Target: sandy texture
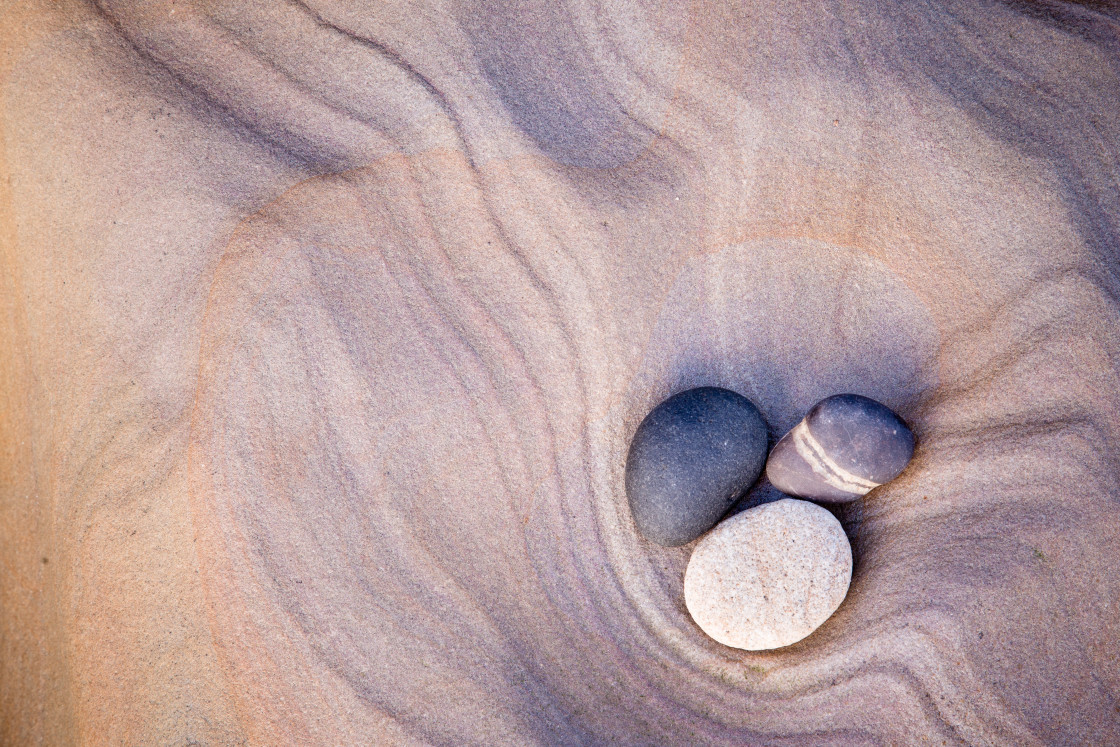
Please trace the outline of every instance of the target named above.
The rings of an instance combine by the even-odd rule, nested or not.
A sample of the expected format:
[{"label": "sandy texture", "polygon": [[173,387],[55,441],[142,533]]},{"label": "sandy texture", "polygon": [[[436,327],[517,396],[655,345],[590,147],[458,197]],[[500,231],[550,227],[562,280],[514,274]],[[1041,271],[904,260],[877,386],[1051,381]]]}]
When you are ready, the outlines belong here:
[{"label": "sandy texture", "polygon": [[[104,2],[7,3],[0,31],[0,252],[0,742],[7,744],[1104,744],[1120,742],[1120,449],[1120,289],[1117,282],[1120,65],[1116,14],[1107,3],[975,2],[518,3],[500,14],[491,3]],[[842,515],[856,559],[845,605],[813,637],[771,653],[735,652],[702,635],[683,608],[682,579],[690,548],[666,550],[641,541],[630,522],[621,478],[627,445],[642,416],[671,393],[696,385],[728,386],[755,401],[778,436],[824,395],[850,390],[883,401],[913,425],[920,446],[908,471]]]},{"label": "sandy texture", "polygon": [[822,625],[842,603],[849,587],[852,571],[852,550],[840,522],[827,510],[809,502],[787,498],[749,509],[723,522],[698,542],[688,563],[684,579],[684,597],[689,614],[706,634],[727,646],[754,651],[778,648],[800,641]]}]

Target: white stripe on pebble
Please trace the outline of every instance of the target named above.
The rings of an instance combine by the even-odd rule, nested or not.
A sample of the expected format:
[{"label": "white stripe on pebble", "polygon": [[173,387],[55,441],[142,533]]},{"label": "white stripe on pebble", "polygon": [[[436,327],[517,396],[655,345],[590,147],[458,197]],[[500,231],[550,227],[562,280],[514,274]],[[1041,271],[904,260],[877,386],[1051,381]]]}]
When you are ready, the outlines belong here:
[{"label": "white stripe on pebble", "polygon": [[840,490],[859,495],[864,495],[881,484],[858,476],[844,469],[828,456],[823,447],[810,433],[807,423],[803,420],[791,431],[791,439],[796,451],[817,475],[829,485]]}]

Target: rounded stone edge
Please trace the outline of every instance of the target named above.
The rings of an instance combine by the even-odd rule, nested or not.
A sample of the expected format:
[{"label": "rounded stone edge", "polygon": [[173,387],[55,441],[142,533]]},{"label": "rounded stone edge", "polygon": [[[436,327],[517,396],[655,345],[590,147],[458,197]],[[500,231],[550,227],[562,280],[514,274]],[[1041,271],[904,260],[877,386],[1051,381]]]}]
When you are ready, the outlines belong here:
[{"label": "rounded stone edge", "polygon": [[[796,498],[785,498],[744,511],[723,522],[705,536],[693,551],[684,575],[683,591],[686,609],[694,623],[708,637],[724,646],[746,651],[765,651],[788,647],[809,637],[828,621],[845,601],[850,590],[854,569],[854,557],[849,540],[840,521],[825,508],[812,502]],[[720,635],[714,635],[697,619],[689,600],[695,593],[689,591],[695,587],[689,582],[694,560],[718,540],[718,533],[722,530],[733,530],[737,525],[756,518],[759,512],[786,502],[798,504],[838,532],[843,541],[847,568],[844,586],[835,603],[831,604],[826,614],[817,623],[801,634],[770,645],[743,645],[737,642],[725,640]]]},{"label": "rounded stone edge", "polygon": [[685,535],[670,537],[651,532],[640,517],[643,513],[636,510],[631,486],[632,474],[631,464],[635,454],[635,445],[639,439],[639,435],[659,410],[678,398],[708,391],[730,396],[736,405],[744,403],[748,405],[758,425],[758,436],[763,444],[758,466],[743,492],[744,496],[765,473],[770,452],[766,448],[769,437],[769,428],[765,417],[758,405],[748,397],[734,390],[719,386],[703,385],[681,390],[660,401],[646,413],[630,438],[623,469],[623,488],[631,520],[640,536],[651,543],[668,548],[684,546],[712,531],[735,505],[738,499],[728,504],[727,509],[702,530]]},{"label": "rounded stone edge", "polygon": [[[798,423],[779,439],[767,456],[764,472],[773,486],[782,492],[795,497],[830,505],[849,503],[894,480],[906,470],[916,453],[917,437],[905,419],[886,404],[867,396],[853,393],[837,393],[824,398],[815,403]],[[900,467],[889,474],[874,478],[850,471],[830,457],[812,433],[812,423],[829,404],[847,400],[853,400],[869,404],[886,419],[893,420],[908,437],[908,450]],[[772,467],[779,461],[776,456],[787,460],[792,459],[804,466],[815,474],[820,488],[802,489],[796,486],[796,477],[786,476]],[[818,471],[802,451],[815,455],[815,461],[828,472],[828,477]]]},{"label": "rounded stone edge", "polygon": [[[877,415],[880,421],[879,425],[885,429],[888,422],[905,434],[908,442],[905,457],[898,468],[889,473],[880,476],[870,475],[857,475],[861,479],[871,481],[873,486],[877,487],[891,481],[901,475],[913,459],[917,444],[917,438],[908,422],[894,409],[882,402],[866,395],[848,392],[830,395],[819,401],[810,408],[801,422],[808,432],[812,433],[823,409],[831,405],[848,407],[853,401]],[[838,465],[843,469],[843,465]]]}]

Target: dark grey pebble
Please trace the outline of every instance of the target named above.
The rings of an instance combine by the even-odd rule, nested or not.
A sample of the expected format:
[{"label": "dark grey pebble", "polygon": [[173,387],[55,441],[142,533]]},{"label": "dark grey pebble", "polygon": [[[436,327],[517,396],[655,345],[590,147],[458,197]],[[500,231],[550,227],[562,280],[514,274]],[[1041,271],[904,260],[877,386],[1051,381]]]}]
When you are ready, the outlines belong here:
[{"label": "dark grey pebble", "polygon": [[730,390],[712,387],[701,387],[676,394],[655,407],[640,424],[631,442],[625,470],[625,485],[633,518],[640,532],[651,541],[666,546],[684,545],[709,530],[756,481],[765,463],[767,442],[767,428],[759,411],[748,399]]},{"label": "dark grey pebble", "polygon": [[804,419],[776,444],[767,461],[766,471],[769,481],[783,493],[824,502],[849,502],[864,495],[874,488],[895,478],[904,470],[914,453],[915,439],[905,422],[889,408],[873,399],[853,394],[839,394],[827,398],[814,405]]}]

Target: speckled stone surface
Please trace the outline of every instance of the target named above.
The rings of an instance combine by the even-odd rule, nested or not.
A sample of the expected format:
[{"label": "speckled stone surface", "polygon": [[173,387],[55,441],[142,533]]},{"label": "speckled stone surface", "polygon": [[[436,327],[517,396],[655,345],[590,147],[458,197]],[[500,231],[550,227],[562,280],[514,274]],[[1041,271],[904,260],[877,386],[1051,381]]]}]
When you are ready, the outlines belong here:
[{"label": "speckled stone surface", "polygon": [[713,526],[750,487],[760,475],[766,456],[767,430],[760,412],[748,399],[730,390],[713,387],[700,387],[676,394],[655,407],[640,424],[632,440],[626,464],[625,485],[632,514],[639,531],[649,540],[665,546],[682,545],[695,539]]},{"label": "speckled stone surface", "polygon": [[915,444],[914,436],[904,421],[885,405],[861,395],[841,394],[829,397],[814,405],[804,419],[776,444],[767,461],[766,472],[771,483],[784,493],[825,502],[848,502],[895,478],[903,471],[913,455]]},{"label": "speckled stone surface", "polygon": [[724,645],[747,650],[762,650],[783,647],[802,640],[825,622],[840,605],[848,590],[852,573],[852,552],[840,522],[824,508],[805,501],[787,498],[745,511],[725,521],[699,543],[691,556],[685,575],[684,588],[686,607],[699,627],[709,636]]}]

